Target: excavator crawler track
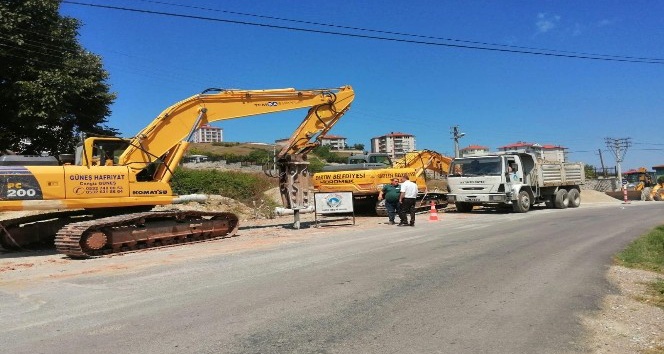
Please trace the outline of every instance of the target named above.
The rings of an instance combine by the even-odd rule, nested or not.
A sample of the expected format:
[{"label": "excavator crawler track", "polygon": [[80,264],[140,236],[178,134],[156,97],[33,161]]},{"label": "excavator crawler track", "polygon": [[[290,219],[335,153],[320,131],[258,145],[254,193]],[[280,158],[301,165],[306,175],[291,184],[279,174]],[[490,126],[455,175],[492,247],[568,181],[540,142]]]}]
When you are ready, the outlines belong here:
[{"label": "excavator crawler track", "polygon": [[221,212],[175,211],[152,211],[114,216],[68,224],[58,231],[55,238],[55,245],[58,252],[73,258],[85,258],[130,252],[143,249],[163,247],[176,244],[231,237],[235,235],[239,225],[237,216],[233,213]]},{"label": "excavator crawler track", "polygon": [[73,211],[67,211],[53,212],[31,215],[15,218],[0,220],[0,251],[13,251],[25,249],[38,248],[46,246],[52,247],[55,233],[65,225],[72,222],[85,220],[90,217],[86,211],[82,210],[75,210]]}]

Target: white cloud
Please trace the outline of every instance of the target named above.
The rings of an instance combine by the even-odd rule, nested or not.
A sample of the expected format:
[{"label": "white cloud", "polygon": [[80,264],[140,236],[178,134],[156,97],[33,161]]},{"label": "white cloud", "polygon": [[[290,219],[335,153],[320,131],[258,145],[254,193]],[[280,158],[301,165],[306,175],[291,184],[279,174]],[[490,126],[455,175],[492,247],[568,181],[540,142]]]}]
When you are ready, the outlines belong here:
[{"label": "white cloud", "polygon": [[614,21],[607,19],[603,19],[598,22],[597,21],[597,26],[600,27],[608,26],[613,24],[614,22]]},{"label": "white cloud", "polygon": [[539,13],[537,16],[537,20],[535,24],[539,33],[545,33],[550,31],[554,29],[557,25],[561,18],[560,16],[556,15],[550,15],[546,13]]}]

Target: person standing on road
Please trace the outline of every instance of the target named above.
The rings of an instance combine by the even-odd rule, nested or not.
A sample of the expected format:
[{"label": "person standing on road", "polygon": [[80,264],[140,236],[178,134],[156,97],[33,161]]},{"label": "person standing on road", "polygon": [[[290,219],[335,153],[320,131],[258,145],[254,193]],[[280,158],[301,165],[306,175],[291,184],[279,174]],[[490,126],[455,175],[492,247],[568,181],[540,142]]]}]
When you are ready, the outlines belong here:
[{"label": "person standing on road", "polygon": [[393,178],[389,184],[385,184],[379,194],[378,199],[379,201],[385,198],[385,205],[388,215],[389,224],[394,226],[395,222],[395,217],[399,209],[400,187],[398,178]]},{"label": "person standing on road", "polygon": [[[401,184],[399,201],[400,205],[400,210],[399,214],[400,220],[399,226],[414,226],[415,222],[415,206],[416,198],[418,193],[418,189],[417,184],[409,180],[409,178],[406,174],[401,177]],[[410,214],[410,222],[408,223],[407,215]]]}]

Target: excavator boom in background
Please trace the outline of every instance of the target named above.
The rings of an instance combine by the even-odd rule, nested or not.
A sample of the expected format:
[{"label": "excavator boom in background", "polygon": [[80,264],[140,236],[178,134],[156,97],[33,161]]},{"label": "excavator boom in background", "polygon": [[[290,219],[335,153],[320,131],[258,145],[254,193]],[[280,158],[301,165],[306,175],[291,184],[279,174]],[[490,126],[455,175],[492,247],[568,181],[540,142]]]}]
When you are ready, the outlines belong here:
[{"label": "excavator boom in background", "polygon": [[391,166],[385,166],[381,168],[377,168],[358,170],[351,168],[343,170],[343,165],[334,165],[334,171],[325,171],[314,174],[313,179],[314,190],[318,192],[330,192],[353,191],[355,209],[372,208],[379,216],[386,216],[384,202],[378,202],[378,196],[384,184],[389,184],[392,178],[407,175],[409,179],[418,185],[419,193],[416,208],[429,207],[432,200],[438,207],[447,205],[445,176],[453,159],[432,150],[420,150],[409,152],[402,158],[393,162]]},{"label": "excavator boom in background", "polygon": [[[186,201],[173,193],[169,183],[184,154],[195,131],[203,125],[218,121],[305,108],[309,108],[307,115],[276,158],[279,171],[279,183],[284,207],[294,211],[298,223],[298,211],[310,209],[308,164],[307,155],[348,109],[354,98],[354,92],[350,86],[330,89],[297,90],[292,88],[265,90],[210,89],[181,101],[167,108],[133,138],[87,137],[72,155],[61,155],[60,165],[53,165],[44,159],[14,157],[4,166],[0,165],[0,211],[39,210],[60,210],[57,214],[47,214],[0,221],[0,245],[6,249],[24,247],[32,243],[52,241],[56,230],[55,243],[58,251],[76,257],[84,257],[209,238],[233,236],[238,227],[238,216],[224,212],[151,212],[152,207]],[[72,221],[85,216],[84,221]]]}]

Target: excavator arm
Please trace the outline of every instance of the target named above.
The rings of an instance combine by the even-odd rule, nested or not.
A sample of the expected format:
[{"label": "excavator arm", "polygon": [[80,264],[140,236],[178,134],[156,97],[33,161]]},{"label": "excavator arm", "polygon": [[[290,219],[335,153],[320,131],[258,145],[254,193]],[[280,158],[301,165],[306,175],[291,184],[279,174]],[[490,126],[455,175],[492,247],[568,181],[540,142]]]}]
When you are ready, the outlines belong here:
[{"label": "excavator arm", "polygon": [[350,86],[331,89],[297,90],[292,88],[268,90],[209,90],[181,101],[164,110],[161,114],[131,140],[127,149],[119,158],[118,164],[128,166],[136,175],[157,161],[156,171],[152,177],[152,181],[168,182],[186,150],[193,134],[202,125],[218,121],[305,108],[309,108],[307,115],[283,148],[277,155],[280,189],[284,206],[288,209],[298,210],[310,207],[308,193],[310,186],[308,171],[307,153],[320,144],[320,138],[328,132],[348,109],[354,98],[354,92]]},{"label": "excavator arm", "polygon": [[[326,133],[347,110],[354,97],[354,93],[350,85],[333,89],[296,90],[291,88],[268,90],[235,90],[209,89],[202,93],[176,103],[166,109],[132,139],[126,151],[120,156],[118,164],[129,166],[136,174],[159,159],[165,162],[165,171],[171,171],[178,164],[194,132],[203,125],[218,121],[305,108],[310,108],[308,114],[300,126],[290,138],[289,145],[280,152],[280,157],[301,153],[306,154],[309,150],[317,145],[318,136]],[[162,170],[154,176],[155,180],[168,181],[170,174]]]},{"label": "excavator arm", "polygon": [[418,177],[423,174],[427,169],[442,174],[447,174],[452,160],[452,158],[443,155],[433,150],[420,150],[418,151],[413,151],[409,152],[402,158],[393,163],[394,168],[417,168],[416,177]]}]

